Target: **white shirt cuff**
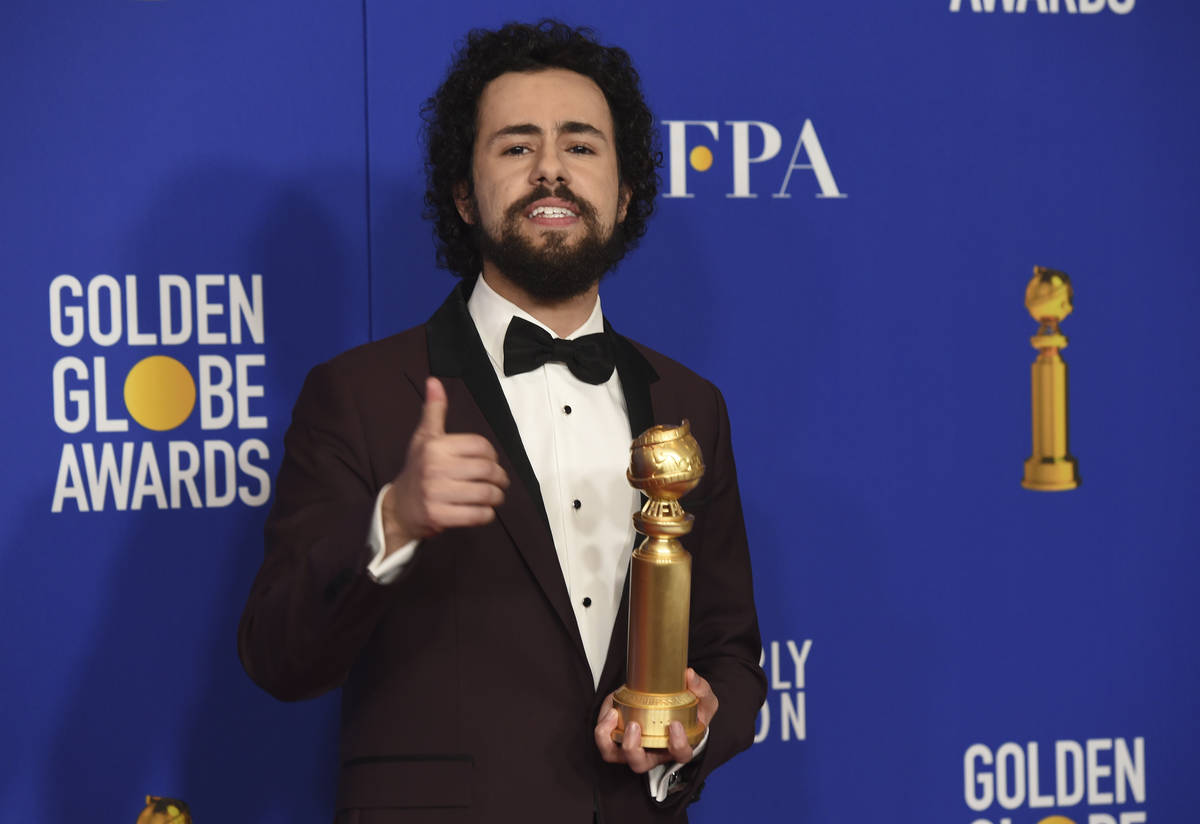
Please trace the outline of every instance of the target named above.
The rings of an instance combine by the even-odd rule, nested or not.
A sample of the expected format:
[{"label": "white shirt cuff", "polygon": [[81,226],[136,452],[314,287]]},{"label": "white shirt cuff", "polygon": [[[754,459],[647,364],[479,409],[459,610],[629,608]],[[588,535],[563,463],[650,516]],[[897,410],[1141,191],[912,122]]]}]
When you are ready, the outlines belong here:
[{"label": "white shirt cuff", "polygon": [[372,518],[367,537],[367,545],[372,554],[372,559],[367,567],[367,571],[376,582],[382,584],[390,584],[397,578],[412,558],[419,541],[415,539],[400,547],[389,555],[385,555],[386,551],[382,514],[382,501],[391,484],[384,485],[376,497]]},{"label": "white shirt cuff", "polygon": [[[669,764],[660,764],[653,767],[647,773],[649,781],[649,791],[652,797],[658,802],[665,802],[671,788],[677,781],[676,776],[685,765],[677,762]],[[706,727],[704,735],[693,751],[693,758],[697,757],[703,752],[708,739],[710,730]]]}]

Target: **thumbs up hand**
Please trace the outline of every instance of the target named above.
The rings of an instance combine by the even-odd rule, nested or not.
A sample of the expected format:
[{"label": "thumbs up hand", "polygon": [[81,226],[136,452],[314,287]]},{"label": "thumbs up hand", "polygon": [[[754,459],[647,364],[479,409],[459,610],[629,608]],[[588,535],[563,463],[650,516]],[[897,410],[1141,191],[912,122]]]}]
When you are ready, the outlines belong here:
[{"label": "thumbs up hand", "polygon": [[387,555],[413,540],[426,538],[449,528],[482,525],[494,520],[496,506],[502,504],[509,480],[491,443],[480,434],[446,434],[445,425],[448,402],[444,387],[437,378],[429,377],[426,383],[426,396],[420,421],[410,440],[405,467],[396,477],[383,500],[382,515]]}]

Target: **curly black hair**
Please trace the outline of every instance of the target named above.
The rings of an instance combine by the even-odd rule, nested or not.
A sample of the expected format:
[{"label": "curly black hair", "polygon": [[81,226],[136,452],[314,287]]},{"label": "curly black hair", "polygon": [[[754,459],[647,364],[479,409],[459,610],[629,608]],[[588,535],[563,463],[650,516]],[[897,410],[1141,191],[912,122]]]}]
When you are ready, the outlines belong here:
[{"label": "curly black hair", "polygon": [[471,185],[478,102],[486,85],[501,74],[550,68],[568,69],[592,79],[604,93],[613,118],[620,182],[632,190],[626,217],[620,228],[624,246],[617,259],[635,247],[645,232],[660,182],[658,172],[662,158],[653,116],[644,99],[638,74],[627,52],[618,47],[599,45],[591,28],[573,28],[556,20],[546,19],[534,24],[509,23],[497,30],[472,29],[457,52],[444,82],[422,107],[426,184],[424,216],[433,222],[438,264],[461,277],[477,275],[483,264],[474,230],[459,217],[453,191],[461,181]]}]

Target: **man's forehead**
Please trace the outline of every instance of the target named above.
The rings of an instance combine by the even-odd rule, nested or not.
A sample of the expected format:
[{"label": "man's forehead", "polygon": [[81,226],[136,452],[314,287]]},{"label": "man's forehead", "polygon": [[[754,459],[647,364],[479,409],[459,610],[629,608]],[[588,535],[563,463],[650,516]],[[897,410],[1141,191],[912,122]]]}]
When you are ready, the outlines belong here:
[{"label": "man's forehead", "polygon": [[477,122],[480,137],[487,141],[501,131],[530,133],[536,129],[580,133],[590,127],[605,136],[611,135],[613,127],[612,117],[607,100],[599,87],[591,78],[570,70],[555,68],[548,68],[530,71],[509,72],[496,77],[485,86],[478,103]]}]

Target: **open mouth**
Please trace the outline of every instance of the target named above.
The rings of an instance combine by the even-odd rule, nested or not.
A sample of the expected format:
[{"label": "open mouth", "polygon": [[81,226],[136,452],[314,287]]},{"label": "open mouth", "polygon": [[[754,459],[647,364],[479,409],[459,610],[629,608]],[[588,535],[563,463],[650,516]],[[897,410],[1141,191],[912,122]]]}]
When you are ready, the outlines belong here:
[{"label": "open mouth", "polygon": [[526,212],[526,217],[536,224],[544,226],[569,226],[579,221],[579,213],[574,205],[566,201],[556,199],[550,200],[544,199],[533,204]]}]

